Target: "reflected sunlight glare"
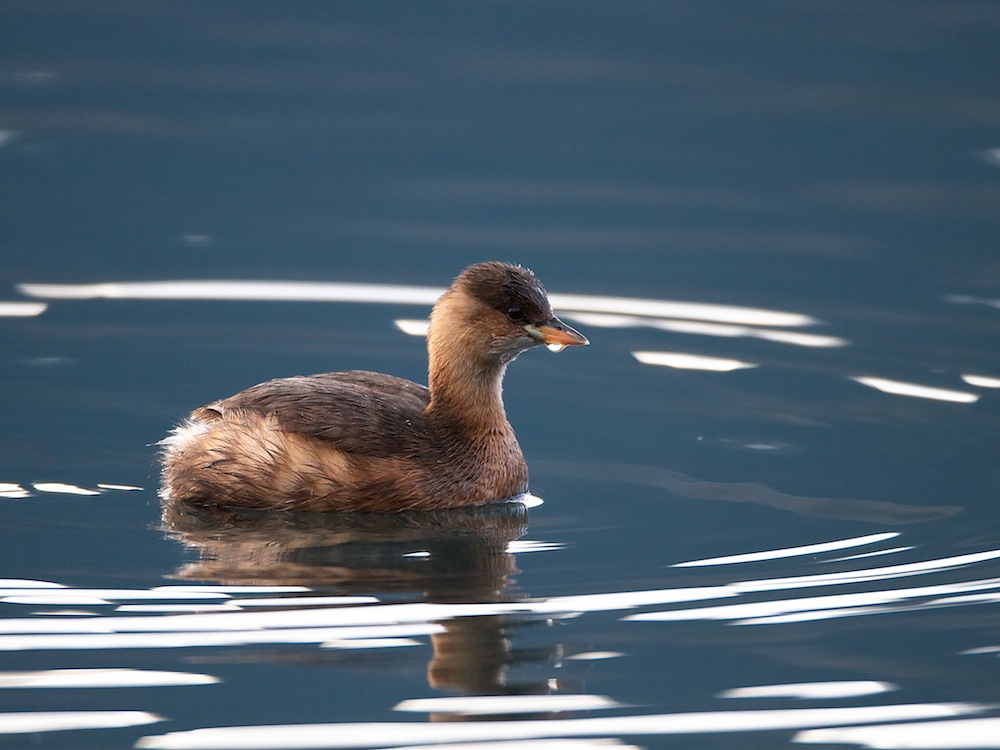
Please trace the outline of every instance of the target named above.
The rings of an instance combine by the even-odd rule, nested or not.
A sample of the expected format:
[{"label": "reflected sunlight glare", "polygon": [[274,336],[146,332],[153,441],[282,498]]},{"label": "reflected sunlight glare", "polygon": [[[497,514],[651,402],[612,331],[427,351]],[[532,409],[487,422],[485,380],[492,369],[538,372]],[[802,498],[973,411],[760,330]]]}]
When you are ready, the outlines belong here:
[{"label": "reflected sunlight glare", "polygon": [[0,317],[34,317],[42,314],[48,307],[47,303],[4,301],[0,301]]},{"label": "reflected sunlight glare", "polygon": [[1000,378],[969,374],[961,375],[962,380],[968,384],[976,387],[993,388],[1000,388]]},{"label": "reflected sunlight glare", "polygon": [[686,320],[647,318],[613,314],[573,312],[562,315],[568,320],[590,327],[618,328],[645,327],[677,333],[730,338],[743,337],[814,348],[830,348],[846,346],[849,342],[845,339],[837,337],[788,331],[778,331],[767,329],[720,323],[710,323]]},{"label": "reflected sunlight glare", "polygon": [[875,750],[939,750],[943,748],[950,750],[980,750],[1000,748],[1000,717],[982,718],[900,724],[812,729],[798,732],[792,741],[805,744],[856,745]]},{"label": "reflected sunlight glare", "polygon": [[645,364],[670,367],[677,369],[690,369],[717,372],[728,372],[740,369],[755,368],[757,364],[745,362],[738,360],[676,352],[636,351],[631,353],[638,362]]},{"label": "reflected sunlight glare", "polygon": [[[16,287],[23,295],[44,299],[138,299],[355,302],[433,305],[445,290],[439,287],[338,282],[193,280],[187,281],[131,282],[110,282],[84,285],[24,283]],[[776,327],[798,327],[815,325],[818,321],[808,315],[763,309],[714,304],[590,295],[550,294],[549,299],[555,309],[618,314],[658,318],[673,318]]]},{"label": "reflected sunlight glare", "polygon": [[831,585],[852,582],[867,582],[915,575],[930,574],[1000,558],[1000,550],[988,551],[877,568],[867,568],[840,572],[747,581],[732,583],[734,587],[747,590],[773,590]]},{"label": "reflected sunlight glare", "polygon": [[189,686],[215,684],[220,682],[219,678],[210,675],[151,670],[120,668],[103,669],[99,668],[84,669],[59,669],[28,672],[0,672],[0,689],[13,688],[21,689],[30,688],[100,688]]},{"label": "reflected sunlight glare", "polygon": [[982,712],[987,706],[970,703],[924,703],[858,707],[699,712],[548,720],[419,723],[413,722],[393,722],[215,727],[174,732],[141,738],[135,747],[159,750],[316,750],[324,748],[367,748],[553,738],[651,735],[660,736],[702,733],[709,734],[813,728],[895,721],[913,721],[938,718],[954,718]]},{"label": "reflected sunlight glare", "polygon": [[57,482],[36,482],[31,485],[36,491],[48,493],[70,494],[90,496],[102,494],[98,491],[85,488],[70,484]]},{"label": "reflected sunlight glare", "polygon": [[576,711],[585,711],[618,708],[623,705],[605,696],[591,695],[558,694],[542,695],[527,695],[479,696],[454,696],[404,700],[394,707],[394,711],[424,713],[447,713],[466,716],[500,714]]},{"label": "reflected sunlight glare", "polygon": [[394,324],[399,330],[408,335],[418,337],[426,337],[429,330],[430,321],[426,319],[395,319]]},{"label": "reflected sunlight glare", "polygon": [[[629,621],[687,621],[708,620],[731,621],[737,624],[772,624],[893,611],[888,605],[904,604],[910,609],[922,608],[926,609],[952,605],[980,603],[979,601],[949,602],[947,597],[959,593],[1000,588],[1000,579],[993,579],[901,589],[888,589],[851,593],[738,603],[627,615],[623,619]],[[749,584],[732,584],[733,589],[751,592],[767,592],[772,590],[766,580]],[[928,600],[921,603],[912,600]]]},{"label": "reflected sunlight glare", "polygon": [[971,393],[921,385],[917,384],[874,377],[850,377],[854,381],[888,394],[906,396],[958,403],[973,403],[979,400],[979,395]]},{"label": "reflected sunlight glare", "polygon": [[881,533],[817,544],[772,550],[696,560],[677,563],[671,566],[676,568],[710,566],[745,563],[809,555],[872,544],[900,536],[898,531]]},{"label": "reflected sunlight glare", "polygon": [[57,711],[53,712],[32,712],[0,713],[0,734],[17,734],[89,729],[98,729],[121,728],[145,725],[163,721],[162,717],[143,711]]},{"label": "reflected sunlight glare", "polygon": [[866,680],[862,681],[848,681],[784,684],[753,686],[729,689],[717,694],[721,698],[783,698],[824,700],[867,696],[898,690],[897,686],[891,683],[880,681]]},{"label": "reflected sunlight glare", "polygon": [[0,498],[15,499],[30,497],[31,493],[25,489],[18,483],[0,482]]},{"label": "reflected sunlight glare", "polygon": [[909,551],[916,548],[912,546],[899,546],[875,551],[844,556],[831,559],[830,562],[839,562],[893,554]]}]

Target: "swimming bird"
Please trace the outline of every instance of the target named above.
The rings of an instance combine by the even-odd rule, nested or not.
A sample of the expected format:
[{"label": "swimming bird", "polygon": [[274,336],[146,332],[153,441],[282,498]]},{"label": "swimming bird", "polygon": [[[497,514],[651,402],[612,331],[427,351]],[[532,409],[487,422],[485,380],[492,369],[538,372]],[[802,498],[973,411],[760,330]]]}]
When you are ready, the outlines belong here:
[{"label": "swimming bird", "polygon": [[393,512],[455,508],[511,498],[528,491],[528,467],[502,404],[502,382],[507,366],[523,351],[544,344],[555,350],[589,343],[587,338],[555,317],[543,285],[528,268],[494,261],[471,265],[458,276],[432,309],[428,333],[428,387],[380,372],[348,371],[270,380],[197,409],[163,441],[161,496],[167,500],[219,506],[306,511]]}]

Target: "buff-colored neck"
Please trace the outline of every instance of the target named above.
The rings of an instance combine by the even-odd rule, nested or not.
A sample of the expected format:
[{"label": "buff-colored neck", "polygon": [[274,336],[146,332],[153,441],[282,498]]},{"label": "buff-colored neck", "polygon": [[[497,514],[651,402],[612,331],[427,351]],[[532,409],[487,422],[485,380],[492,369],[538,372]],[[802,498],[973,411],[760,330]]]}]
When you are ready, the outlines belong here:
[{"label": "buff-colored neck", "polygon": [[506,433],[510,431],[502,401],[502,382],[506,367],[499,359],[482,350],[483,344],[469,323],[472,318],[471,306],[478,304],[459,292],[449,291],[434,308],[428,333],[429,385],[431,397],[428,413],[471,432],[487,434]]}]

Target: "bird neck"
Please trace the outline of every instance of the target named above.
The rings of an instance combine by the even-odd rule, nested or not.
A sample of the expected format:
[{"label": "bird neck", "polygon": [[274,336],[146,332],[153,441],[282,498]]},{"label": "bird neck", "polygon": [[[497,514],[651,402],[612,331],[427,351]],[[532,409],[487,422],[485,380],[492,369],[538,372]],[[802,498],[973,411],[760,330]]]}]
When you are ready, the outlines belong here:
[{"label": "bird neck", "polygon": [[499,364],[489,366],[464,357],[450,348],[442,352],[438,351],[430,353],[429,386],[431,399],[428,409],[429,414],[471,431],[485,433],[507,432],[509,428],[502,399],[502,382],[507,365]]},{"label": "bird neck", "polygon": [[481,352],[482,343],[475,340],[475,333],[469,326],[461,324],[455,325],[452,321],[467,319],[455,314],[457,307],[466,303],[447,293],[434,310],[428,335],[429,380],[430,400],[427,415],[447,422],[452,429],[460,429],[471,437],[511,433],[511,428],[507,421],[502,399],[502,383],[507,364],[497,357]]}]

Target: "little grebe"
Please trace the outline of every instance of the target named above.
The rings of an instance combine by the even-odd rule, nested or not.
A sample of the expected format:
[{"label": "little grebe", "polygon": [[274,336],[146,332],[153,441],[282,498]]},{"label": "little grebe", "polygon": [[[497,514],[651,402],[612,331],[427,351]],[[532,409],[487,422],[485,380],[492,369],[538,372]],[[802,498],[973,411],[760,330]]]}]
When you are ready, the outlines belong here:
[{"label": "little grebe", "polygon": [[472,265],[462,272],[432,309],[428,334],[429,388],[400,378],[373,372],[351,371],[271,380],[196,410],[163,441],[162,495],[165,499],[224,506],[315,511],[361,511],[390,512],[459,507],[512,497],[528,491],[528,469],[502,403],[501,386],[506,366],[524,350],[543,343],[556,347],[589,344],[586,338],[554,316],[543,286],[530,270],[504,263],[490,262]]}]

